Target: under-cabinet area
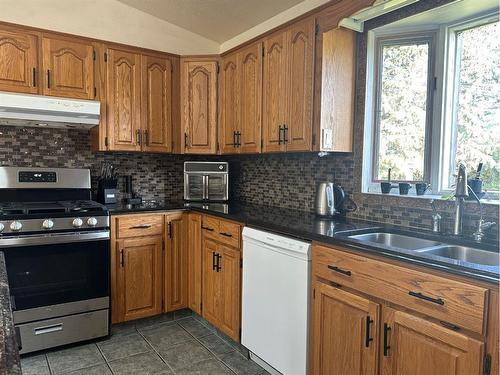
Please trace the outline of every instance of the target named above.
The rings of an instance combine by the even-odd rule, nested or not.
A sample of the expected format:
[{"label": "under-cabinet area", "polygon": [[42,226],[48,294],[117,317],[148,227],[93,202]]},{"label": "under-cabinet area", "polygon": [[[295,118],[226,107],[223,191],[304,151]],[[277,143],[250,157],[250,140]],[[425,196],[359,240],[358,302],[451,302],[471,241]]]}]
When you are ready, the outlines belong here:
[{"label": "under-cabinet area", "polygon": [[500,5],[498,0],[147,0],[0,0],[0,375],[203,375],[500,375],[500,153],[500,80]]}]

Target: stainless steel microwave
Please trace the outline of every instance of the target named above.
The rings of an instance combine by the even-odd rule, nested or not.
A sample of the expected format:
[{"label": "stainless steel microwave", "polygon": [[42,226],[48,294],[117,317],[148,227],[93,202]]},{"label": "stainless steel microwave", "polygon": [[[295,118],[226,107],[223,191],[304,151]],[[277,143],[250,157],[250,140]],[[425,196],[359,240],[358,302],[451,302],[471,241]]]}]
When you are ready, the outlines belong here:
[{"label": "stainless steel microwave", "polygon": [[192,201],[227,201],[229,189],[228,174],[228,162],[184,162],[184,199]]}]

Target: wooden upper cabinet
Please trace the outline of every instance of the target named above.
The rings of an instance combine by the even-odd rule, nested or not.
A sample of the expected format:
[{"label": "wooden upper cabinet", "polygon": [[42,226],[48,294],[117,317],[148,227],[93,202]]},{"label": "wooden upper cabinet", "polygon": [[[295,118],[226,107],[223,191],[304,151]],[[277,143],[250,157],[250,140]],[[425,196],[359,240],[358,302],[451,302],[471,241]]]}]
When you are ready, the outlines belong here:
[{"label": "wooden upper cabinet", "polygon": [[354,31],[342,28],[338,28],[322,33],[322,45],[318,48],[322,48],[321,60],[317,65],[321,64],[321,94],[320,105],[321,109],[318,150],[325,151],[352,152],[353,148],[355,69],[355,58],[356,36]]},{"label": "wooden upper cabinet", "polygon": [[142,107],[141,105],[143,141],[142,150],[152,152],[162,152],[167,153],[172,151],[172,65],[170,60],[166,58],[144,55],[141,56],[142,62]]},{"label": "wooden upper cabinet", "polygon": [[220,152],[226,154],[235,153],[239,153],[238,141],[240,126],[240,111],[244,109],[240,104],[240,77],[239,54],[234,53],[223,58],[221,65],[221,113],[220,136]]},{"label": "wooden upper cabinet", "polygon": [[217,150],[217,71],[218,64],[216,60],[197,60],[183,59],[181,62],[181,83],[182,127],[184,130],[184,152],[196,154],[215,154]]},{"label": "wooden upper cabinet", "polygon": [[158,314],[161,312],[161,296],[162,285],[161,281],[162,271],[162,236],[150,236],[118,240],[116,246],[118,265],[118,270],[117,274],[118,278],[117,284],[118,302],[119,306],[113,306],[113,309],[119,309],[120,313],[115,313],[118,317],[119,321],[126,321]]},{"label": "wooden upper cabinet", "polygon": [[310,18],[294,24],[289,29],[288,42],[289,40],[288,52],[289,74],[287,82],[287,92],[288,104],[287,117],[285,127],[285,144],[288,151],[312,151],[313,104],[314,72],[315,25],[315,18]]},{"label": "wooden upper cabinet", "polygon": [[240,67],[241,75],[239,92],[240,106],[240,140],[239,138],[240,145],[239,149],[241,153],[257,153],[261,151],[262,112],[262,55],[263,47],[262,43],[256,43],[244,48],[240,52]]},{"label": "wooden upper cabinet", "polygon": [[107,77],[106,81],[107,91],[107,120],[109,143],[109,150],[134,151],[140,151],[142,138],[141,129],[141,84],[141,57],[139,54],[123,50],[108,48],[107,53],[108,58],[107,65]]},{"label": "wooden upper cabinet", "polygon": [[381,375],[403,374],[408,375],[482,375],[483,343],[458,332],[443,327],[407,313],[384,307],[383,321],[384,327],[381,342],[382,350]]},{"label": "wooden upper cabinet", "polygon": [[263,151],[268,152],[285,151],[285,146],[283,138],[283,129],[286,121],[287,105],[287,88],[288,70],[287,53],[288,41],[286,32],[280,31],[271,35],[264,40],[263,96],[263,114],[262,118],[263,134]]},{"label": "wooden upper cabinet", "polygon": [[188,303],[187,277],[188,267],[187,263],[188,257],[185,232],[186,228],[185,226],[186,222],[183,217],[183,212],[166,215],[166,244],[164,262],[164,271],[165,311],[172,311],[187,307]]},{"label": "wooden upper cabinet", "polygon": [[38,38],[37,36],[10,28],[4,28],[0,29],[0,91],[10,91],[24,93],[37,94],[39,90],[38,47]]},{"label": "wooden upper cabinet", "polygon": [[44,36],[42,39],[42,57],[43,94],[46,95],[75,98],[80,99],[94,99],[94,62],[93,57],[94,51],[91,43],[73,39],[50,37]]},{"label": "wooden upper cabinet", "polygon": [[[314,375],[377,375],[378,339],[378,329],[380,309],[379,305],[369,300],[317,281],[314,285],[313,325],[311,332],[312,351],[311,358]],[[394,372],[393,374],[411,374],[411,372]]]}]

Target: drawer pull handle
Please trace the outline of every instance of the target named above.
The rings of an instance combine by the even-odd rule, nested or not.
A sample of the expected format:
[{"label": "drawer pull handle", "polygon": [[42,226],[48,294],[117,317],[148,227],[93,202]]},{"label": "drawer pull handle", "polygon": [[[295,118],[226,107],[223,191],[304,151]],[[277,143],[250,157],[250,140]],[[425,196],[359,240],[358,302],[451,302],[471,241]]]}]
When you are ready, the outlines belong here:
[{"label": "drawer pull handle", "polygon": [[370,342],[374,340],[373,339],[370,335],[371,327],[372,322],[373,324],[373,320],[369,317],[371,316],[367,316],[366,319],[366,331],[365,342],[365,346],[368,348],[370,346]]},{"label": "drawer pull handle", "polygon": [[146,224],[142,225],[138,225],[130,227],[130,229],[146,229],[151,227],[153,225],[149,224]]},{"label": "drawer pull handle", "polygon": [[226,237],[233,237],[233,235],[229,233],[221,232],[220,231],[220,235],[222,235]]},{"label": "drawer pull handle", "polygon": [[455,331],[459,331],[460,329],[460,327],[451,323],[446,322],[444,321],[440,321],[440,324],[444,327],[451,330]]},{"label": "drawer pull handle", "polygon": [[217,256],[215,252],[212,252],[213,258],[213,267],[212,265],[214,272],[217,268],[216,261],[216,258]]},{"label": "drawer pull handle", "polygon": [[433,298],[425,295],[419,292],[416,292],[410,291],[409,294],[411,296],[428,301],[442,306],[443,305],[445,304],[444,300],[443,300],[440,298]]},{"label": "drawer pull handle", "polygon": [[36,336],[37,335],[46,334],[63,330],[63,324],[61,323],[57,324],[52,325],[36,328],[34,328],[34,332]]},{"label": "drawer pull handle", "polygon": [[202,229],[207,230],[211,232],[215,231],[214,230],[213,228],[202,226]]},{"label": "drawer pull handle", "polygon": [[328,269],[329,269],[336,272],[340,273],[347,276],[351,276],[351,271],[345,270],[340,268],[336,266],[328,265]]},{"label": "drawer pull handle", "polygon": [[384,327],[383,346],[383,355],[387,357],[390,349],[391,348],[388,342],[388,335],[391,330],[391,327],[386,323],[384,323]]}]

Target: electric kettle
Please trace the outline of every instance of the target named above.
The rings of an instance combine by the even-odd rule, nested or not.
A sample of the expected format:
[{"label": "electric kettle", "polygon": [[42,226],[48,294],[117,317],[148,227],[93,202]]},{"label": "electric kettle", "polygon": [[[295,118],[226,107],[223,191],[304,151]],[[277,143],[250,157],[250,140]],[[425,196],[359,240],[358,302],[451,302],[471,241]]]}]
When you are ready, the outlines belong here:
[{"label": "electric kettle", "polygon": [[[325,217],[332,216],[346,212],[352,212],[356,210],[357,206],[353,200],[347,197],[342,187],[331,182],[320,182],[317,186],[315,200],[315,211],[316,215]],[[345,207],[345,201],[350,201],[350,208]]]}]

